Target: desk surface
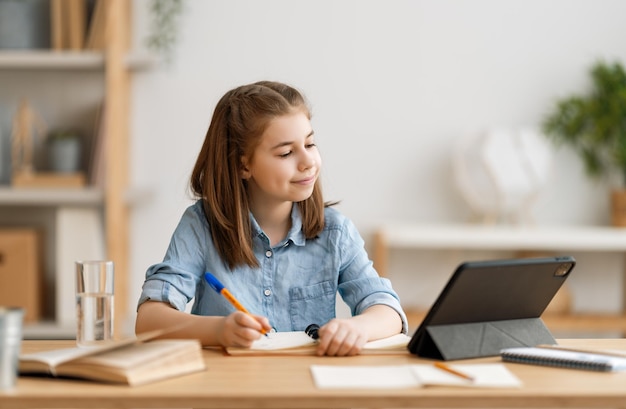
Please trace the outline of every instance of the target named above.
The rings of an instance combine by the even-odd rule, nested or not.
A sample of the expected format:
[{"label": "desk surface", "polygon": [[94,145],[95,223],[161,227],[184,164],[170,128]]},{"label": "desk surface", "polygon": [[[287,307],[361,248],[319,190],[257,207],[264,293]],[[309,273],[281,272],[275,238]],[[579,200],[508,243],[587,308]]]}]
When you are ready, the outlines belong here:
[{"label": "desk surface", "polygon": [[[204,350],[207,367],[206,371],[137,387],[100,384],[83,381],[28,377],[19,377],[16,389],[10,392],[0,392],[0,408],[260,408],[506,408],[626,408],[626,372],[605,373],[517,364],[507,364],[510,370],[522,380],[524,386],[519,389],[497,389],[440,387],[358,390],[322,390],[315,387],[309,370],[310,364],[365,365],[401,364],[425,362],[412,355],[363,356],[346,358],[316,357],[252,357],[246,356],[228,357],[214,351]],[[604,339],[600,340],[560,340],[561,345],[580,346],[626,350],[626,339]],[[68,341],[24,341],[23,352],[68,346]],[[467,362],[500,362],[498,357],[466,361]]]}]

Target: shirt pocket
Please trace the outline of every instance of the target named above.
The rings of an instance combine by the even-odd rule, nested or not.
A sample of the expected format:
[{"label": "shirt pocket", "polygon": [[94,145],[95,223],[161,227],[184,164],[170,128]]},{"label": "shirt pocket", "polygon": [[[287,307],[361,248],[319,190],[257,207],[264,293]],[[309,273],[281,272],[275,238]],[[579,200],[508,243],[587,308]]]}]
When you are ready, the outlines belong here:
[{"label": "shirt pocket", "polygon": [[302,331],[309,325],[314,323],[319,325],[323,325],[335,317],[336,297],[336,286],[330,281],[324,281],[319,283],[303,286],[290,288],[289,292],[290,302],[290,313],[292,329],[295,331]]}]

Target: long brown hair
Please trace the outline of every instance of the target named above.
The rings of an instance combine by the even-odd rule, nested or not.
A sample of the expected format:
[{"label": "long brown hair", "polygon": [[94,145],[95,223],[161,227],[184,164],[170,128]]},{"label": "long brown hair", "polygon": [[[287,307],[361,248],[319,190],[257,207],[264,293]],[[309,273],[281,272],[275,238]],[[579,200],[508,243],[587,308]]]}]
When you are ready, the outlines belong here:
[{"label": "long brown hair", "polygon": [[[253,253],[249,201],[245,182],[241,176],[242,157],[249,158],[259,143],[263,133],[272,119],[295,112],[303,112],[311,119],[310,109],[303,95],[293,87],[277,82],[263,81],[238,87],[229,91],[221,98],[216,107],[203,144],[194,167],[190,181],[191,191],[199,198],[203,200],[203,207],[213,238],[214,245],[225,263],[231,268],[241,265],[260,266]],[[315,183],[312,195],[304,201],[298,202],[303,221],[303,232],[308,239],[316,237],[324,227],[324,203],[319,178]]]}]

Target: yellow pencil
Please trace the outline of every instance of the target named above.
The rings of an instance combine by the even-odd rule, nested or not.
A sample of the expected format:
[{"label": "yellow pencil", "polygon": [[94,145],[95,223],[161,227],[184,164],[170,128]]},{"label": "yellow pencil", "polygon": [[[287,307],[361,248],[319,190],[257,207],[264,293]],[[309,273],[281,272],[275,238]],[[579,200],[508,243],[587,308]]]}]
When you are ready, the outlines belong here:
[{"label": "yellow pencil", "polygon": [[454,369],[442,362],[436,362],[435,361],[434,366],[449,373],[450,373],[467,380],[474,381],[475,379],[474,377],[467,374]]}]

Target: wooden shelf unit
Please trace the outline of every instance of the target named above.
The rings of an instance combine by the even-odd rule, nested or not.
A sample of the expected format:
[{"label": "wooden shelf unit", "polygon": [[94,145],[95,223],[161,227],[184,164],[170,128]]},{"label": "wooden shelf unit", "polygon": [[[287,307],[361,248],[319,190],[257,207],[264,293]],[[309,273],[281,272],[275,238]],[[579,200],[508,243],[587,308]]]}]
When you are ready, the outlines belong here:
[{"label": "wooden shelf unit", "polygon": [[[400,223],[388,223],[379,227],[374,233],[373,254],[374,265],[381,276],[389,276],[390,249],[419,250],[491,250],[516,252],[520,257],[538,253],[551,252],[566,254],[573,252],[607,252],[626,255],[626,229],[594,226],[527,226],[523,227],[492,225],[439,225]],[[551,330],[583,332],[596,332],[611,331],[626,334],[626,261],[625,257],[622,288],[622,314],[544,314],[544,321]],[[409,309],[407,313],[412,329],[417,327],[427,311]]]},{"label": "wooden shelf unit", "polygon": [[[103,52],[81,51],[28,50],[0,50],[0,73],[4,71],[22,73],[88,73],[103,82],[102,97],[106,96],[107,114],[102,128],[107,130],[104,139],[104,156],[110,165],[105,167],[106,186],[102,189],[91,187],[76,189],[37,189],[0,187],[0,207],[11,208],[12,212],[20,211],[20,206],[24,206],[24,212],[39,207],[54,208],[56,223],[62,220],[66,225],[62,230],[67,232],[69,224],[81,220],[83,210],[87,209],[90,218],[103,226],[92,226],[101,237],[96,237],[87,246],[98,247],[101,243],[104,248],[103,258],[115,261],[115,326],[118,333],[128,314],[128,228],[129,219],[128,202],[129,120],[131,71],[151,65],[152,59],[129,55],[132,2],[125,0],[107,0],[107,13],[105,19],[105,44]],[[68,315],[68,309],[73,311],[74,297],[74,270],[66,271],[74,260],[63,260],[65,267],[60,271],[62,264],[56,259],[54,275],[57,282],[57,315],[59,308],[66,308],[64,321],[75,321],[74,317]],[[66,338],[75,336],[74,326],[58,320],[54,320],[25,328],[25,336],[35,338],[50,336],[54,338]],[[54,243],[56,250],[55,258],[61,258],[64,244]],[[74,97],[82,95],[80,88],[72,91]],[[19,101],[8,101],[17,107]],[[57,233],[56,240],[63,240]],[[66,307],[60,307],[58,303],[64,303]],[[42,104],[50,103],[44,98]],[[3,81],[0,76],[0,89]]]}]

